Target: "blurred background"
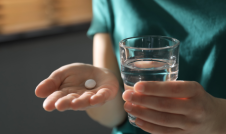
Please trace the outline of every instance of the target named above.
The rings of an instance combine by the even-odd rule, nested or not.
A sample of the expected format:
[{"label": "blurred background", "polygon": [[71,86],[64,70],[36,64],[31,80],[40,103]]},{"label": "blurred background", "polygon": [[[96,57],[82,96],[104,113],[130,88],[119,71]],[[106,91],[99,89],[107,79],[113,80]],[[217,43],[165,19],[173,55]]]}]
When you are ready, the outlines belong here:
[{"label": "blurred background", "polygon": [[0,113],[0,133],[3,134],[111,134],[111,129],[102,126],[90,119],[85,112],[78,112],[72,111],[60,112],[56,111],[50,112],[45,112],[42,106],[44,99],[37,98],[34,93],[35,88],[41,81],[49,76],[56,69],[64,65],[76,62],[80,62],[92,64],[92,40],[86,36],[87,28],[88,30],[92,16],[91,0],[0,0],[0,96],[0,104],[1,108]]}]

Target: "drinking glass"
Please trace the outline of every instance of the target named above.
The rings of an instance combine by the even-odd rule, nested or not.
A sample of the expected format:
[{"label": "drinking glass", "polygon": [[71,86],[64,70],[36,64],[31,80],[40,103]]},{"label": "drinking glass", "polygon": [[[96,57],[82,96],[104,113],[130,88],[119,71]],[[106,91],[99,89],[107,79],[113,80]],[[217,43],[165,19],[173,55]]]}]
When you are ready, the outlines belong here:
[{"label": "drinking glass", "polygon": [[[179,58],[179,47],[180,41],[174,38],[163,36],[148,35],[148,36],[133,37],[124,39],[119,42],[120,48],[121,75],[123,80],[125,89],[133,89],[134,84],[140,81],[174,81],[178,78]],[[128,119],[132,125],[137,127],[135,123],[136,117],[128,113]]]}]

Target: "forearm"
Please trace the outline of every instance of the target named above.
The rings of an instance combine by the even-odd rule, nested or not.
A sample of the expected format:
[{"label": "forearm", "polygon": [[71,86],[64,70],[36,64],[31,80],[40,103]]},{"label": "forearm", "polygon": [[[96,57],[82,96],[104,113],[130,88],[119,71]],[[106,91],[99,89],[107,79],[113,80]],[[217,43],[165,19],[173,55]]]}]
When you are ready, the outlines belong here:
[{"label": "forearm", "polygon": [[93,45],[93,65],[97,67],[106,68],[112,71],[115,75],[119,81],[119,84],[122,85],[123,85],[117,60],[115,55],[114,52],[112,45],[111,39],[109,34],[103,33],[99,33],[94,36]]},{"label": "forearm", "polygon": [[[97,67],[106,68],[110,70],[114,73],[118,80],[120,85],[122,85],[121,75],[120,74],[117,62],[112,46],[111,40],[109,34],[104,34],[100,33],[102,34],[97,34],[94,36],[93,49],[93,65]],[[116,97],[112,100],[99,107],[87,110],[87,112],[90,117],[98,122],[103,125],[109,127],[113,127],[118,125],[123,122],[126,117],[126,114],[123,108],[124,102],[122,98],[122,93],[119,89]]]}]

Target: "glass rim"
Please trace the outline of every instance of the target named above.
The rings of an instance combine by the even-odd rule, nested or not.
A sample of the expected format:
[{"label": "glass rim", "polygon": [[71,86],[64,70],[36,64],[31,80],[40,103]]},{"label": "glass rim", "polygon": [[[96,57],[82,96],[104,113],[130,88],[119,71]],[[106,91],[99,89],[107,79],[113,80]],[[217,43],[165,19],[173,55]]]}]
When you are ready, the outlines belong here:
[{"label": "glass rim", "polygon": [[[134,49],[147,50],[159,50],[173,48],[177,46],[179,46],[180,42],[178,39],[166,36],[154,35],[146,35],[142,36],[130,37],[124,39],[119,42],[119,44],[121,47]],[[171,39],[176,42],[177,42],[177,43],[171,46],[162,47],[156,48],[144,48],[138,47],[140,48],[136,47],[130,47],[123,44],[124,41],[130,39],[137,38],[141,38],[142,37],[159,37],[164,38]]]}]

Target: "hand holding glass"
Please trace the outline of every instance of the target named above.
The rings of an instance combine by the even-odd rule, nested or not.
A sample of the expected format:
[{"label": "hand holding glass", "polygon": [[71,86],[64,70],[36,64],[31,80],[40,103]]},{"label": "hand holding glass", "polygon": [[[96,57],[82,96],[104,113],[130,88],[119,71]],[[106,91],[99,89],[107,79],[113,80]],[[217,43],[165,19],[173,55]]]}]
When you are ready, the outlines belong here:
[{"label": "hand holding glass", "polygon": [[[127,38],[119,42],[120,48],[121,72],[122,78],[124,82],[125,89],[127,88],[132,89],[136,82],[143,81],[174,81],[178,78],[179,56],[179,45],[180,43],[178,39],[162,36],[145,36],[141,37],[135,37]],[[128,114],[129,120],[131,124],[137,127],[135,123],[136,116],[135,118],[132,114]]]}]

